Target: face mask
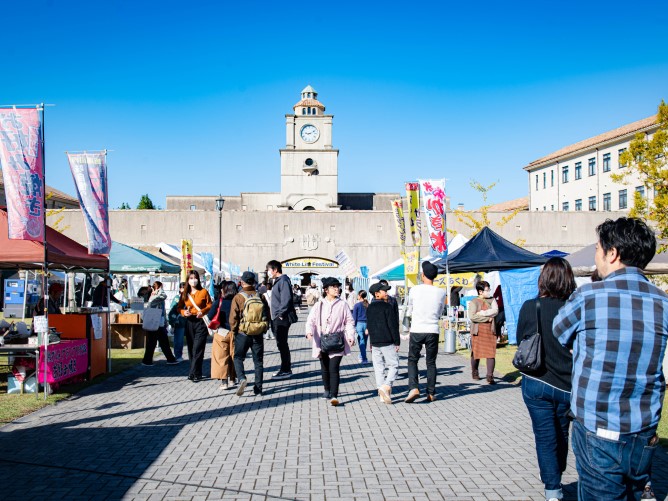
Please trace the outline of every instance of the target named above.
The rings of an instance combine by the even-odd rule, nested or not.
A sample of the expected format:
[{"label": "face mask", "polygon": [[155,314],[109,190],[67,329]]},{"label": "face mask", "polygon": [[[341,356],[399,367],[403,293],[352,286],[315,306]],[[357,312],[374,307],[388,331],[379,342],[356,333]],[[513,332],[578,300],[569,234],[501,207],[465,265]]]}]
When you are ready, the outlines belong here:
[{"label": "face mask", "polygon": [[189,285],[192,287],[196,287],[198,282],[197,279],[190,279],[189,281]]},{"label": "face mask", "polygon": [[267,270],[268,277],[272,279],[273,279],[274,275],[274,270],[270,268],[270,269]]}]

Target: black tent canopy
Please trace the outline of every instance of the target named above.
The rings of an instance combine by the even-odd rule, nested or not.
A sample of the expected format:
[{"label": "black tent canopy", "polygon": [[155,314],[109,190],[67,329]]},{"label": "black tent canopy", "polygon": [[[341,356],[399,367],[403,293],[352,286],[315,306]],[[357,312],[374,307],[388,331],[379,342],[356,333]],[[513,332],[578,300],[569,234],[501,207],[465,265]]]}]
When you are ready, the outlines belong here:
[{"label": "black tent canopy", "polygon": [[440,273],[446,273],[446,258],[450,273],[473,272],[485,272],[539,266],[545,263],[549,258],[531,252],[511,243],[487,227],[484,227],[480,232],[459,249],[447,257],[434,262]]}]

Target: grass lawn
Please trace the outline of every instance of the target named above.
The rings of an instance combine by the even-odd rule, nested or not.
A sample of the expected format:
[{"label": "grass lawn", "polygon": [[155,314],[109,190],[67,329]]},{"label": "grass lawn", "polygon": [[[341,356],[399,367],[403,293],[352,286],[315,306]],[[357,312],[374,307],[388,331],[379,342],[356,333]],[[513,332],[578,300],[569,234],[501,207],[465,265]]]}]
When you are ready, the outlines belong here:
[{"label": "grass lawn", "polygon": [[[515,384],[519,384],[521,380],[521,374],[512,364],[512,360],[516,351],[516,346],[508,345],[503,347],[497,348],[495,371],[502,375],[504,381],[510,382]],[[660,443],[663,447],[668,448],[668,402],[664,401],[664,405],[662,411],[662,417],[659,423],[657,433],[661,438]],[[470,357],[470,351],[466,349],[459,349],[458,352],[468,360]]]},{"label": "grass lawn", "polygon": [[[42,392],[38,400],[34,394],[19,395],[15,394],[7,394],[7,373],[0,374],[0,425],[8,423],[18,418],[35,411],[45,406],[50,405],[67,398],[87,387],[101,382],[112,376],[121,372],[141,362],[145,350],[141,349],[126,350],[122,349],[112,349],[112,373],[100,375],[90,381],[60,386],[55,394],[49,395],[45,401]],[[0,365],[6,365],[6,357],[0,357]]]}]

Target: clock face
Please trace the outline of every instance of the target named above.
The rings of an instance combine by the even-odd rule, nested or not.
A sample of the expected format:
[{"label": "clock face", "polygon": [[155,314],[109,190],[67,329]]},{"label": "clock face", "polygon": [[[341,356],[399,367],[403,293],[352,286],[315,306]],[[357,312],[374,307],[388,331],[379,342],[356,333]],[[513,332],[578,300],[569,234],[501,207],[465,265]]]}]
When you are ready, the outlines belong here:
[{"label": "clock face", "polygon": [[313,143],[317,141],[319,137],[319,131],[314,125],[308,124],[302,127],[300,134],[302,139],[307,143]]}]

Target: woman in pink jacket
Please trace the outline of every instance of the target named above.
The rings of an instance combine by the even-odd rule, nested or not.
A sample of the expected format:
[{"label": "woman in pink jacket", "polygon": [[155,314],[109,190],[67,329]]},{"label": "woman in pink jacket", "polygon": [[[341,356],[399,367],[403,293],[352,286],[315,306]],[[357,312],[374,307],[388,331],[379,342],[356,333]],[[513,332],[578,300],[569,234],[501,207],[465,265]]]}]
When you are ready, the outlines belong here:
[{"label": "woman in pink jacket", "polygon": [[312,308],[306,323],[306,338],[313,341],[313,356],[320,359],[321,368],[324,390],[323,398],[329,400],[331,405],[336,407],[339,403],[338,394],[340,375],[340,366],[343,356],[350,354],[350,347],[354,345],[355,333],[354,322],[348,304],[339,298],[342,283],[334,278],[326,278],[321,282],[326,296]]}]

